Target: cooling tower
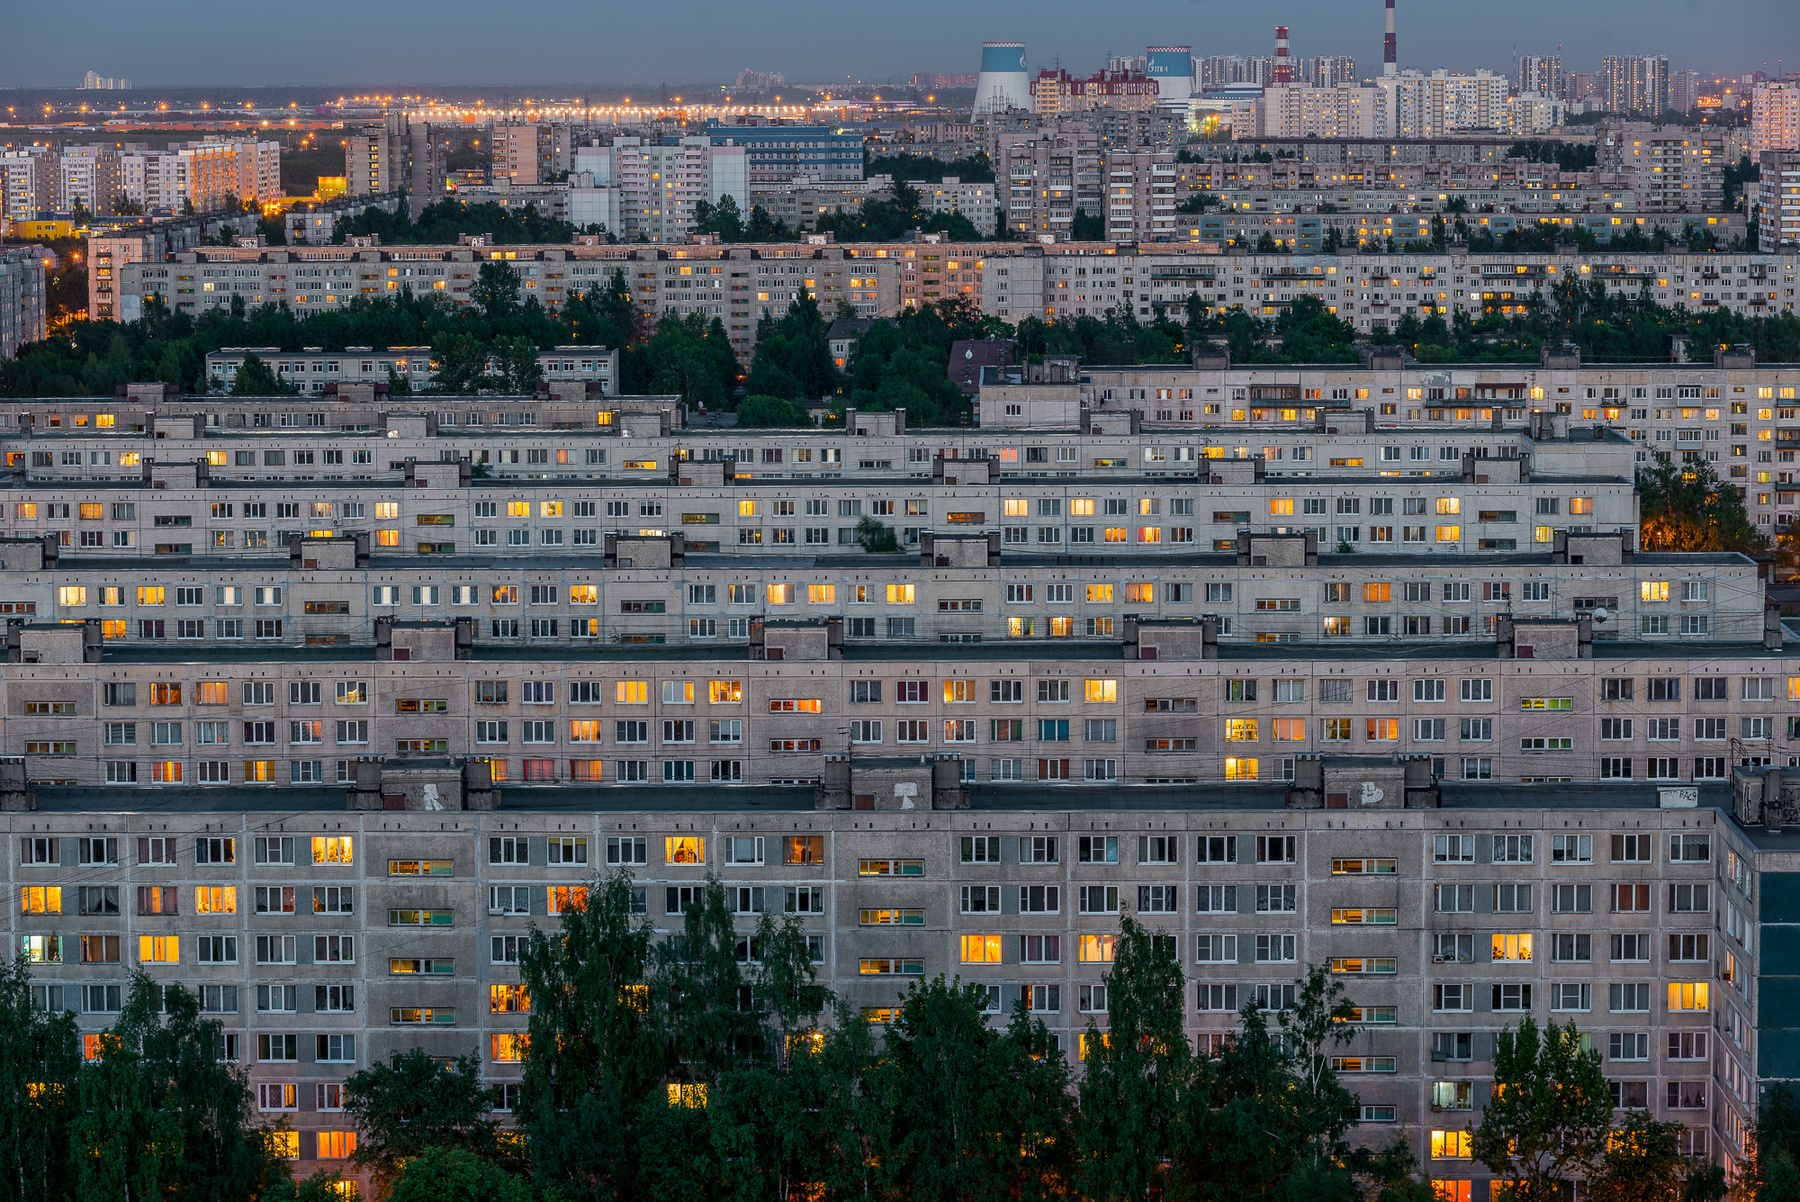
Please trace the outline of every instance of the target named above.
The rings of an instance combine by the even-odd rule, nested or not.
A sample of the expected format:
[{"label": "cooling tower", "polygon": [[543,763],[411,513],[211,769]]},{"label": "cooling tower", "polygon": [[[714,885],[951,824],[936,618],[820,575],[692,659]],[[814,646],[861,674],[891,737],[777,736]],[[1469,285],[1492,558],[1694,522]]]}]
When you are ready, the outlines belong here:
[{"label": "cooling tower", "polygon": [[1159,102],[1165,106],[1185,106],[1193,94],[1193,60],[1190,46],[1151,46],[1146,49],[1146,74],[1159,85]]},{"label": "cooling tower", "polygon": [[983,42],[982,47],[981,67],[973,112],[978,115],[1015,109],[1031,110],[1032,101],[1025,57],[1025,43],[1017,41]]}]

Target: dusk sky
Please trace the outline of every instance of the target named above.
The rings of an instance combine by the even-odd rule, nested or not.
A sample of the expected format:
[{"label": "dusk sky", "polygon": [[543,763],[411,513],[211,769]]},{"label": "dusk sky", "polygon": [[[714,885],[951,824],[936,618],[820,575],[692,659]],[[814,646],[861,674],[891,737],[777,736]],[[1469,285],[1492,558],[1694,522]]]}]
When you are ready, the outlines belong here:
[{"label": "dusk sky", "polygon": [[[1219,0],[1140,0],[1117,6],[1082,0],[917,0],[902,5],[816,0],[671,0],[642,4],[547,0],[519,6],[452,0],[323,0],[301,6],[186,0],[147,6],[135,0],[92,0],[81,7],[79,36],[70,36],[68,9],[13,0],[0,41],[0,85],[74,86],[86,70],[132,78],[139,87],[317,83],[343,87],[465,84],[555,87],[729,80],[742,68],[783,71],[792,81],[895,80],[917,71],[975,72],[981,39],[1026,39],[1030,63],[1091,71],[1110,53],[1140,52],[1147,43],[1191,43],[1196,54],[1271,54],[1275,24],[1290,25],[1294,55],[1351,54],[1365,76],[1380,71],[1382,0],[1282,0],[1266,5]],[[1399,47],[1403,67],[1508,70],[1514,53],[1553,53],[1561,42],[1566,69],[1591,71],[1605,53],[1666,54],[1673,66],[1735,72],[1800,68],[1800,17],[1792,0],[1399,0]]]}]

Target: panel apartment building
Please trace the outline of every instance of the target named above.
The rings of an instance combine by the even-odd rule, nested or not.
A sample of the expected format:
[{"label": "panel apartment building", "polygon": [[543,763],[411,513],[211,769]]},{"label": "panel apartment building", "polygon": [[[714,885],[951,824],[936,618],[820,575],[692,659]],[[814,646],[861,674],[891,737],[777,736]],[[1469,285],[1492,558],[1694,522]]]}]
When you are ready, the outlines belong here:
[{"label": "panel apartment building", "polygon": [[[1022,998],[1073,1059],[1087,1023],[1106,1024],[1105,976],[1122,912],[1177,940],[1189,1034],[1204,1051],[1228,1036],[1241,1006],[1290,1007],[1303,965],[1326,963],[1355,1006],[1355,1037],[1333,1061],[1361,1102],[1356,1138],[1382,1144],[1401,1132],[1435,1180],[1484,1181],[1461,1132],[1489,1099],[1495,1036],[1524,1017],[1577,1021],[1600,1051],[1617,1108],[1681,1123],[1684,1151],[1738,1164],[1762,1083],[1795,1077],[1790,1009],[1795,797],[1780,768],[1732,766],[1721,780],[1557,783],[1556,767],[1506,781],[1440,775],[1429,755],[1302,753],[1283,776],[1169,769],[1157,780],[1075,774],[1125,736],[1172,748],[1241,726],[1245,695],[1293,707],[1346,705],[1359,728],[1398,706],[1369,697],[1488,694],[1507,739],[1554,740],[1570,727],[1551,704],[1583,665],[1634,690],[1622,708],[1680,712],[1719,691],[1719,711],[1774,711],[1800,666],[1778,651],[1581,661],[1579,622],[1519,627],[1513,659],[1210,661],[1193,625],[1141,623],[1122,655],[993,658],[983,647],[949,647],[932,662],[838,649],[830,622],[763,622],[748,655],[682,660],[653,647],[606,659],[504,656],[455,622],[387,622],[374,641],[312,656],[123,656],[78,626],[14,625],[1,686],[13,723],[74,710],[19,758],[0,761],[15,942],[27,952],[40,1004],[76,1011],[88,1044],[115,1016],[129,967],[195,988],[266,1110],[293,1123],[297,1171],[341,1163],[347,1143],[340,1088],[350,1072],[407,1048],[479,1056],[503,1119],[515,1101],[527,1015],[516,964],[530,924],[549,925],[603,872],[629,870],[647,923],[668,932],[709,872],[721,877],[746,940],[764,910],[798,916],[822,977],[867,1023],[886,1024],[907,984],[941,972],[987,986],[996,1017]],[[112,783],[81,784],[82,743],[97,737]],[[974,747],[939,750],[938,726],[978,728]],[[1080,729],[1084,761],[1063,756],[1063,728]],[[458,750],[464,728],[489,741],[471,755]],[[765,746],[780,776],[751,776]],[[908,746],[869,744],[880,725]]]}]

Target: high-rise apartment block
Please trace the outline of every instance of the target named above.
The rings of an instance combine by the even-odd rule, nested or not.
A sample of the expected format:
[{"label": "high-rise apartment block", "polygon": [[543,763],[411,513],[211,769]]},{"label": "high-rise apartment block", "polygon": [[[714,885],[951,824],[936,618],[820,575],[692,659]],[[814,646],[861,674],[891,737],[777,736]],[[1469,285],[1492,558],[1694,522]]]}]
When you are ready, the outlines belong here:
[{"label": "high-rise apartment block", "polygon": [[46,335],[45,265],[51,254],[43,247],[33,244],[0,247],[0,360],[15,357],[23,344],[42,340]]},{"label": "high-rise apartment block", "polygon": [[1759,249],[1792,253],[1800,250],[1800,150],[1764,150],[1757,160],[1761,169],[1761,177],[1757,185],[1757,201],[1759,208]]},{"label": "high-rise apartment block", "polygon": [[1355,58],[1350,56],[1314,56],[1300,60],[1301,81],[1319,87],[1330,87],[1355,82],[1357,78]]},{"label": "high-rise apartment block", "polygon": [[4,188],[0,190],[0,196],[4,199],[5,217],[10,221],[34,220],[40,212],[53,211],[59,207],[59,185],[60,155],[56,148],[47,146],[30,146],[22,149],[0,152],[0,172],[4,172]]},{"label": "high-rise apartment block", "polygon": [[444,132],[424,123],[411,123],[404,112],[388,112],[382,126],[345,139],[347,195],[354,197],[401,191],[406,192],[411,216],[416,219],[423,208],[446,195],[447,139]]},{"label": "high-rise apartment block", "polygon": [[1691,68],[1676,69],[1670,73],[1670,90],[1669,107],[1676,112],[1685,114],[1690,112],[1698,106],[1704,79],[1700,72]]},{"label": "high-rise apartment block", "polygon": [[1661,56],[1608,56],[1603,61],[1598,83],[1599,96],[1606,109],[1611,112],[1657,118],[1670,107],[1668,58]]},{"label": "high-rise apartment block", "polygon": [[1517,75],[1517,90],[1522,93],[1532,93],[1550,97],[1562,98],[1565,93],[1565,83],[1561,55],[1549,56],[1526,55],[1519,57]]},{"label": "high-rise apartment block", "polygon": [[1754,161],[1759,161],[1764,152],[1774,150],[1800,150],[1800,82],[1789,81],[1759,83],[1755,88],[1752,111],[1751,154]]}]

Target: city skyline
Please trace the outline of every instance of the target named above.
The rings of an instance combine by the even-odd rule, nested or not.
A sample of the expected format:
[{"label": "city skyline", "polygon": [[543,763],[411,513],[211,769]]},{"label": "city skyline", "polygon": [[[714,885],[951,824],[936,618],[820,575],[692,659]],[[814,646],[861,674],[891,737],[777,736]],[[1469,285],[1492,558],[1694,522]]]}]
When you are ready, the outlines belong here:
[{"label": "city skyline", "polygon": [[[783,72],[794,82],[901,81],[916,71],[974,72],[981,39],[1023,38],[1031,65],[1103,66],[1108,53],[1141,53],[1144,44],[1191,43],[1196,55],[1272,53],[1276,23],[1291,27],[1294,55],[1343,54],[1371,67],[1381,63],[1382,6],[1376,2],[1350,6],[1330,0],[1298,0],[1252,11],[1227,8],[1216,0],[1176,0],[1103,19],[1064,0],[1033,6],[1014,0],[992,0],[972,21],[964,8],[928,0],[898,29],[877,31],[871,18],[852,18],[815,0],[788,5],[785,21],[711,0],[687,0],[683,20],[669,21],[667,9],[587,14],[560,0],[541,7],[541,26],[564,31],[554,40],[467,37],[480,12],[459,0],[426,13],[417,5],[399,3],[380,15],[329,0],[316,20],[298,28],[269,12],[195,38],[190,26],[153,22],[137,7],[100,0],[89,34],[76,41],[57,36],[49,9],[20,11],[9,22],[13,35],[0,50],[0,79],[15,87],[71,86],[88,71],[133,78],[139,88],[266,83],[335,86],[669,84],[731,79],[744,67]],[[1800,35],[1781,0],[1644,0],[1631,6],[1632,26],[1621,31],[1614,6],[1596,5],[1574,12],[1549,0],[1524,0],[1507,8],[1450,12],[1403,1],[1399,13],[1399,55],[1402,67],[1510,70],[1513,54],[1561,54],[1573,70],[1597,65],[1605,54],[1661,54],[1709,72],[1787,71],[1800,61]],[[354,28],[377,44],[404,35],[412,63],[398,76],[388,61],[363,67],[342,52],[342,31]],[[284,64],[273,69],[254,49],[278,37]],[[1757,28],[1756,47],[1746,56],[1736,31]],[[698,27],[718,35],[697,46],[691,32]]]}]

